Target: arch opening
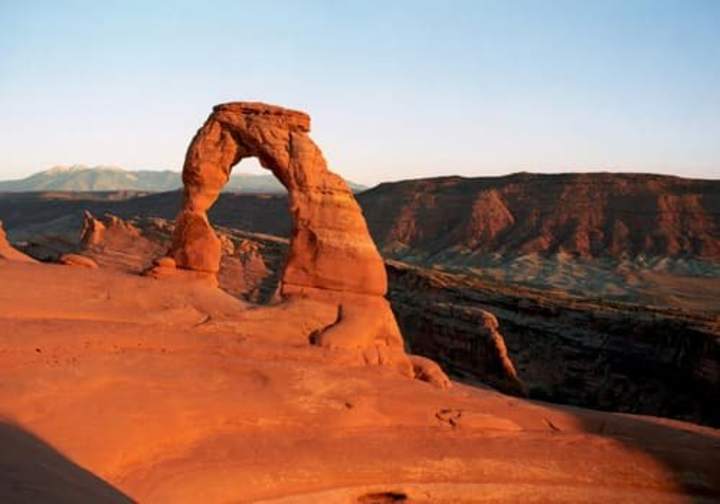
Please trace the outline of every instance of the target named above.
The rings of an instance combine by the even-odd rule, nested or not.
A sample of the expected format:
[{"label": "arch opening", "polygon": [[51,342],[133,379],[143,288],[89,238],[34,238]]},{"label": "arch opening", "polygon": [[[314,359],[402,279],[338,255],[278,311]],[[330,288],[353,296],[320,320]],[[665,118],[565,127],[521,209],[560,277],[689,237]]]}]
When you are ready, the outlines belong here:
[{"label": "arch opening", "polygon": [[[279,300],[279,288],[289,250],[290,229],[273,233],[273,226],[278,226],[276,221],[291,222],[288,206],[287,193],[276,192],[284,188],[272,171],[262,166],[256,156],[249,156],[240,159],[236,164],[230,167],[228,182],[230,195],[226,196],[230,201],[224,198],[210,208],[211,223],[222,244],[220,264],[217,278],[219,287],[226,292],[244,301],[260,305],[266,305]],[[222,227],[223,216],[227,215],[229,220],[236,220],[236,216],[230,217],[229,213],[241,212],[247,208],[253,208],[248,214],[268,216],[260,222],[249,221],[242,226]],[[239,173],[243,175],[265,177],[254,186],[255,181],[244,177],[236,184],[231,177]],[[242,194],[232,194],[234,188],[243,188]],[[247,183],[251,189],[250,193],[244,190],[243,183]],[[268,182],[267,177],[271,177],[274,183]],[[268,189],[274,193],[268,195]]]},{"label": "arch opening", "polygon": [[253,157],[248,157],[240,160],[233,168],[234,175],[261,176],[269,175],[267,169],[262,166],[257,158]]}]

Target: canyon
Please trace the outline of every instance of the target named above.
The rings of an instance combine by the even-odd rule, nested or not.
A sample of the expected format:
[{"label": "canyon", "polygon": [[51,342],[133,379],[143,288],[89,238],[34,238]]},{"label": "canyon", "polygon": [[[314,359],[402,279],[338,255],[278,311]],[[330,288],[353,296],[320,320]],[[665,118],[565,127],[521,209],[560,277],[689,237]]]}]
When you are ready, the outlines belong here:
[{"label": "canyon", "polygon": [[[331,171],[311,137],[308,114],[262,103],[236,102],[216,106],[188,147],[180,193],[16,193],[0,196],[0,212],[8,231],[0,234],[0,369],[0,440],[12,448],[1,453],[0,497],[4,500],[143,502],[595,502],[600,501],[711,502],[720,497],[720,409],[720,309],[718,302],[718,185],[712,182],[637,175],[510,176],[491,179],[448,178],[385,184],[356,196],[345,181]],[[287,196],[221,194],[235,164],[253,156],[287,188]]]},{"label": "canyon", "polygon": [[[720,320],[720,266],[713,254],[719,242],[717,206],[720,183],[649,175],[520,175],[480,179],[451,178],[386,184],[357,195],[371,233],[386,260],[391,304],[410,351],[436,359],[457,379],[488,384],[505,391],[564,404],[669,417],[720,425],[716,398],[720,393]],[[150,266],[151,257],[169,246],[173,216],[181,201],[178,192],[136,196],[114,193],[26,193],[0,197],[0,211],[16,244],[39,260],[55,260],[63,253],[76,251],[85,208],[99,215],[108,212],[133,221],[149,240],[119,239],[119,245],[106,244],[104,254],[119,254],[138,271]],[[269,302],[279,282],[291,231],[286,196],[222,194],[209,212],[209,217],[235,245],[223,253],[219,282],[227,292],[253,302]],[[466,218],[489,189],[510,213],[522,213],[523,208],[540,208],[542,216],[533,227],[516,220],[505,232],[525,243],[552,243],[551,248],[522,252],[502,249],[502,240],[478,240],[479,247],[490,251],[467,253],[458,237],[471,235]],[[604,223],[604,229],[629,228],[631,237],[664,236],[673,238],[653,241],[653,248],[643,249],[648,240],[635,240],[628,250],[588,248],[585,252],[569,250],[577,234],[556,234],[562,214],[584,223],[587,234],[602,237],[601,227],[587,227],[591,223]],[[609,196],[614,190],[625,190],[627,200],[642,202],[634,207],[617,208]],[[494,335],[498,331],[514,371],[504,371]],[[487,209],[475,217],[481,228],[491,228],[498,212]],[[681,243],[686,249],[657,248],[658,243]],[[684,203],[668,208],[666,192]],[[538,230],[552,230],[545,241],[536,239]],[[127,251],[133,242],[139,251],[134,259]],[[504,194],[520,194],[512,205]],[[440,222],[453,223],[448,231],[437,227]],[[561,211],[551,204],[558,199],[564,201]],[[445,247],[443,253],[433,254],[434,247]],[[101,252],[98,262],[108,263]]]},{"label": "canyon", "polygon": [[[490,385],[506,393],[548,401],[607,410],[669,417],[716,425],[720,422],[717,401],[720,365],[718,316],[710,312],[646,306],[624,302],[583,297],[481,279],[474,275],[417,266],[393,260],[386,260],[390,302],[409,350],[433,358],[455,379]],[[218,276],[220,288],[240,299],[256,303],[269,303],[277,291],[289,243],[287,239],[220,226],[218,230],[224,249]],[[171,246],[174,224],[161,218],[137,218],[126,221],[110,216],[90,220],[106,222],[103,240],[93,244],[78,244],[75,250],[95,261],[104,268],[137,274],[153,266],[153,259]]]}]

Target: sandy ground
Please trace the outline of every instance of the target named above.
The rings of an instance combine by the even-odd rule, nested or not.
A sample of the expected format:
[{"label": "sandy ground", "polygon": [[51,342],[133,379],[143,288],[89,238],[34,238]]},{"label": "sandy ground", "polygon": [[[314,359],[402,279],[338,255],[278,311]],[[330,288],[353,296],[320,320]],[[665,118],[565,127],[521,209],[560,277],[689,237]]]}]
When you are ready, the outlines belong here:
[{"label": "sandy ground", "polygon": [[0,502],[259,502],[643,502],[714,502],[720,499],[720,431],[679,422],[569,408],[511,398],[488,389],[459,385],[445,391],[404,377],[386,368],[361,366],[353,353],[308,346],[308,334],[332,321],[333,311],[308,300],[264,308],[247,305],[217,289],[180,281],[160,281],[112,271],[0,261]]}]

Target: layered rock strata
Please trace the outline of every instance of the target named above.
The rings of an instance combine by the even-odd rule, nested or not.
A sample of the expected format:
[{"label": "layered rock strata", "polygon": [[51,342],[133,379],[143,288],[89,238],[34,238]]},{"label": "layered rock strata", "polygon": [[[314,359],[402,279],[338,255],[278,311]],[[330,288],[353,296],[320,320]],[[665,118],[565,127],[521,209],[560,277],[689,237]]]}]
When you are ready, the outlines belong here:
[{"label": "layered rock strata", "polygon": [[390,300],[410,350],[437,360],[453,376],[470,382],[485,381],[507,392],[513,392],[514,375],[498,365],[497,353],[487,351],[494,345],[486,314],[490,311],[499,323],[512,364],[525,385],[530,398],[598,409],[669,417],[716,426],[720,424],[720,328],[715,314],[577,298],[565,294],[490,283],[472,276],[415,267],[396,261],[389,261]]}]

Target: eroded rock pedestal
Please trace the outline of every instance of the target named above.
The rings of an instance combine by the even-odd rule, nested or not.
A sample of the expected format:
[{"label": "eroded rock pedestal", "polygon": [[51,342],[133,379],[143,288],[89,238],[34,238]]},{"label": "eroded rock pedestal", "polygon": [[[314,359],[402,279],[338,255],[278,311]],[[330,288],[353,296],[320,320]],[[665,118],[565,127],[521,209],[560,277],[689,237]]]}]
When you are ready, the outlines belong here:
[{"label": "eroded rock pedestal", "polygon": [[1,220],[0,222],[0,260],[5,260],[27,262],[36,262],[35,260],[19,251],[14,248],[8,240]]},{"label": "eroded rock pedestal", "polygon": [[336,322],[310,336],[311,342],[321,346],[360,350],[365,363],[388,365],[398,368],[405,374],[419,376],[443,386],[450,384],[442,371],[425,359],[411,359],[404,351],[402,337],[385,295],[387,291],[387,279],[382,259],[370,235],[360,208],[348,186],[342,178],[328,170],[321,151],[309,137],[310,119],[307,114],[261,103],[238,102],[218,105],[195,136],[188,150],[183,171],[184,195],[183,207],[178,216],[170,255],[179,269],[215,275],[219,269],[223,246],[208,221],[207,212],[217,199],[231,172],[232,167],[246,157],[256,157],[262,166],[270,170],[288,190],[290,212],[293,224],[289,251],[280,286],[280,295],[290,302],[297,298],[310,298],[337,305]]}]

